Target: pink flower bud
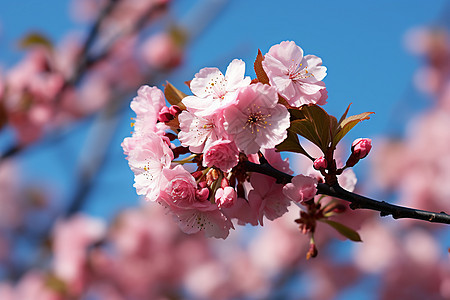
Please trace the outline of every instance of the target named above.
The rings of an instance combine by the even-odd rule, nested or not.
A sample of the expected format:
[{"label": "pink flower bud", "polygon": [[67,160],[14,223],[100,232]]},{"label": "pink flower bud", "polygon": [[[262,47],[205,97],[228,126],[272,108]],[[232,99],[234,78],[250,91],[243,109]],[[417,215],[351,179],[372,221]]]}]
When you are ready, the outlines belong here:
[{"label": "pink flower bud", "polygon": [[224,187],[230,186],[229,182],[227,178],[223,178],[221,182],[221,188],[226,188]]},{"label": "pink flower bud", "polygon": [[358,138],[360,139],[356,139],[352,144],[352,153],[359,159],[361,159],[367,156],[370,151],[372,147],[371,143],[371,139],[365,138]]},{"label": "pink flower bud", "polygon": [[215,198],[216,202],[219,208],[227,208],[231,207],[235,203],[237,198],[237,194],[235,190],[231,187],[229,186],[224,188],[220,188],[216,191]]},{"label": "pink flower bud", "polygon": [[167,122],[173,119],[175,117],[169,112],[169,108],[165,106],[164,105],[158,114],[158,120],[161,122]]},{"label": "pink flower bud", "polygon": [[174,117],[175,116],[183,111],[181,109],[179,106],[175,105],[174,105],[170,107],[169,108],[170,115],[171,113]]},{"label": "pink flower bud", "polygon": [[208,188],[202,188],[196,191],[196,199],[199,201],[205,201],[207,200],[209,196],[209,192]]},{"label": "pink flower bud", "polygon": [[311,258],[313,258],[317,256],[318,255],[318,251],[316,246],[315,243],[311,243],[310,246],[310,247],[306,255],[306,259],[309,260]]},{"label": "pink flower bud", "polygon": [[313,162],[314,169],[319,170],[328,168],[327,167],[327,162],[324,156],[318,157],[320,158],[315,159],[314,164]]}]

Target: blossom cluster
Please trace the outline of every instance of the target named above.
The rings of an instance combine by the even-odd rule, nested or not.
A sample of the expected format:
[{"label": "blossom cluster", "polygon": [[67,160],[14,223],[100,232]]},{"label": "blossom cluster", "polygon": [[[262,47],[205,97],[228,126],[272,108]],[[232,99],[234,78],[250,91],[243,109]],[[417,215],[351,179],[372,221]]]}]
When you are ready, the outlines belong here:
[{"label": "blossom cluster", "polygon": [[292,183],[282,184],[275,178],[263,174],[246,172],[244,162],[259,163],[262,159],[281,172],[292,174],[288,159],[283,160],[275,148],[287,138],[287,130],[290,126],[290,109],[307,104],[326,104],[327,94],[323,80],[326,75],[326,67],[322,66],[322,60],[314,55],[303,55],[303,50],[293,42],[286,41],[271,47],[261,60],[262,71],[267,77],[266,82],[245,76],[245,62],[235,58],[228,66],[224,75],[218,68],[202,68],[189,83],[192,96],[181,95],[178,102],[167,99],[173,106],[167,107],[165,96],[171,97],[156,87],[142,86],[131,103],[131,108],[136,114],[133,136],[125,138],[122,145],[135,177],[135,187],[138,194],[167,208],[183,231],[189,233],[204,231],[207,236],[226,238],[233,227],[232,219],[237,219],[238,224],[263,225],[263,218],[273,220],[283,215],[292,201],[299,204],[312,199],[316,193],[317,177],[298,175],[293,178]]}]

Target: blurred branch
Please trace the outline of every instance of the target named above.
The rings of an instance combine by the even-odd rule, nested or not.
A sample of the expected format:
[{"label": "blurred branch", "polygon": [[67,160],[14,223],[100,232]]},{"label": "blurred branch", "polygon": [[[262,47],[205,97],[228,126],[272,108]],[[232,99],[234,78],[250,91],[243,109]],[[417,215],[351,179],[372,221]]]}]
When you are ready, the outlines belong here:
[{"label": "blurred branch", "polygon": [[107,4],[102,10],[93,25],[83,46],[79,56],[79,62],[71,78],[67,80],[66,85],[71,85],[75,84],[79,81],[88,65],[88,54],[89,50],[96,39],[98,35],[100,27],[103,21],[113,10],[115,6],[120,0],[110,0]]},{"label": "blurred branch", "polygon": [[[317,194],[322,194],[350,202],[350,209],[368,209],[376,211],[379,211],[381,216],[386,216],[391,215],[395,219],[405,218],[416,219],[436,223],[450,224],[450,216],[444,212],[439,213],[409,208],[391,204],[384,201],[379,201],[362,196],[345,190],[337,184],[330,186],[324,183],[319,183],[317,187]],[[291,182],[293,176],[282,172],[272,167],[269,163],[265,161],[260,164],[256,164],[248,161],[244,161],[247,171],[260,173],[277,179],[277,183],[284,184]]]}]

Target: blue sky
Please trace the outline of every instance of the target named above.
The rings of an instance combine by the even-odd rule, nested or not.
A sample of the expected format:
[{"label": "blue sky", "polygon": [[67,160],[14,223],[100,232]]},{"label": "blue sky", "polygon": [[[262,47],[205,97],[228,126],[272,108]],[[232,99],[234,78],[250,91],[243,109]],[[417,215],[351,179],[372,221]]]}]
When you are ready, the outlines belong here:
[{"label": "blue sky", "polygon": [[[217,66],[224,69],[233,58],[243,58],[247,63],[247,75],[254,76],[252,64],[259,47],[264,54],[273,45],[284,40],[293,40],[304,49],[305,53],[320,56],[328,70],[328,74],[325,80],[329,93],[329,103],[326,107],[330,113],[340,115],[349,103],[353,103],[351,112],[373,111],[377,113],[370,121],[354,131],[355,136],[362,134],[377,134],[391,127],[392,111],[410,87],[411,75],[419,64],[419,59],[406,53],[402,39],[409,28],[436,23],[440,20],[447,2],[443,0],[429,1],[388,0],[374,1],[286,1],[263,1],[249,0],[241,1],[207,0],[199,1],[182,0],[174,2],[173,20],[183,20],[191,14],[195,3],[207,8],[193,16],[198,19],[209,19],[211,10],[222,7],[222,12],[212,16],[213,19],[203,32],[189,47],[185,66],[170,79],[176,84],[189,79],[203,66]],[[18,38],[31,29],[46,33],[55,41],[60,40],[63,35],[75,27],[78,32],[84,32],[87,25],[73,22],[69,13],[70,1],[52,0],[41,1],[33,0],[22,1],[0,1],[0,56],[2,67],[9,66],[20,57],[15,44]],[[398,116],[399,110],[394,113]]]}]

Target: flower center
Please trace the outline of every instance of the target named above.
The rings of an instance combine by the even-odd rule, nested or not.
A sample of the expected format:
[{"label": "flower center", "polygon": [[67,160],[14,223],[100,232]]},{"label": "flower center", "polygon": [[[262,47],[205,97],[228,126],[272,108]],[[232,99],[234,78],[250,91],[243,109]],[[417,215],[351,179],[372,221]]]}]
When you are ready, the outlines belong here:
[{"label": "flower center", "polygon": [[254,103],[253,106],[248,108],[248,117],[246,122],[243,128],[249,127],[251,130],[252,135],[255,131],[259,132],[260,128],[266,128],[266,124],[268,126],[272,125],[266,121],[266,118],[271,116],[270,114],[264,115],[259,106],[256,106]]},{"label": "flower center", "polygon": [[302,63],[296,63],[292,65],[289,67],[288,72],[289,79],[293,80],[294,81],[298,81],[304,79],[306,79],[310,77],[314,77],[314,74],[308,71],[308,67],[306,65],[304,68]]},{"label": "flower center", "polygon": [[221,73],[216,76],[216,77],[212,78],[205,88],[205,92],[206,92],[214,97],[214,98],[219,99],[223,99],[227,92],[226,89],[226,83],[227,81],[222,73]]}]

